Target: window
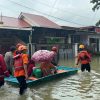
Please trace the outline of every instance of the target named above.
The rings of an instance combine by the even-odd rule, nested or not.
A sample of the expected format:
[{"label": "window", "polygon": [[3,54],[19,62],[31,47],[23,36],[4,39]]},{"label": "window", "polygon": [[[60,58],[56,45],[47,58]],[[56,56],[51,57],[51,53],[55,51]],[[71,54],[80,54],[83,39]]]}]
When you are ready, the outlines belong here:
[{"label": "window", "polygon": [[71,43],[80,43],[80,35],[72,35],[71,38]]}]

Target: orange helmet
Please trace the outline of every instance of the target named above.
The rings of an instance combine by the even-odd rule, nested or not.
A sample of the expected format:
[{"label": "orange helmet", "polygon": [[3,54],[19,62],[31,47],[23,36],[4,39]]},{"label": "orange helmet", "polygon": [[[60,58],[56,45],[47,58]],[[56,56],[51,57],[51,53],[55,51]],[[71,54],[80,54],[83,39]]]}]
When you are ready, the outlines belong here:
[{"label": "orange helmet", "polygon": [[16,46],[16,48],[19,48],[19,46],[23,45],[20,43],[19,42]]},{"label": "orange helmet", "polygon": [[58,51],[57,47],[53,46],[51,50],[57,52]]},{"label": "orange helmet", "polygon": [[19,52],[20,51],[27,50],[27,47],[23,45],[22,45],[18,47]]}]

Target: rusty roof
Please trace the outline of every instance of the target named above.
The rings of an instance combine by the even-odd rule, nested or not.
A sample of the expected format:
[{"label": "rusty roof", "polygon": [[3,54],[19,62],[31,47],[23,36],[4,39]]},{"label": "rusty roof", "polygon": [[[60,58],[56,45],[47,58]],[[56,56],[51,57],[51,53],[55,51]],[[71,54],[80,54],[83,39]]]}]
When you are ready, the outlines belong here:
[{"label": "rusty roof", "polygon": [[0,16],[3,18],[0,18],[0,26],[5,27],[12,27],[21,28],[30,27],[30,25],[26,22],[17,18],[10,17],[4,16]]},{"label": "rusty roof", "polygon": [[[61,27],[57,24],[53,22],[45,17],[40,15],[36,15],[27,13],[24,13],[22,12],[19,17],[20,19],[23,15],[24,17],[25,18],[31,23],[28,24],[32,24],[30,25],[38,27],[43,27],[52,28],[61,29]],[[27,20],[25,20],[25,21],[26,21]]]}]

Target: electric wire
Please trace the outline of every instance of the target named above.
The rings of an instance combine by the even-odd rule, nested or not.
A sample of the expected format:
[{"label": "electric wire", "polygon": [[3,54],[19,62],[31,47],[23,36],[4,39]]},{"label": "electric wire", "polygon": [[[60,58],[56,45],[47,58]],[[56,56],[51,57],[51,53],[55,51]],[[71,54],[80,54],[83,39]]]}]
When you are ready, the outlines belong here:
[{"label": "electric wire", "polygon": [[50,15],[46,13],[44,13],[35,9],[31,8],[27,6],[23,5],[20,3],[10,0],[7,1],[13,2],[12,3],[20,6],[28,9],[31,10],[35,11],[42,14],[53,18],[67,22],[79,25],[85,26],[87,26],[76,22],[71,22],[73,21],[66,20],[62,18],[56,17],[52,15]]}]

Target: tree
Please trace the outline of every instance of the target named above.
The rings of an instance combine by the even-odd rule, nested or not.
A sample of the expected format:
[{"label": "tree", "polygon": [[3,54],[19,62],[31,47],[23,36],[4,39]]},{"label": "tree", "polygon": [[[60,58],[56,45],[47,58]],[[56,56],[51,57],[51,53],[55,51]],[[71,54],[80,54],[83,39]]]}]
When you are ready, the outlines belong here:
[{"label": "tree", "polygon": [[[94,11],[99,9],[100,7],[100,0],[91,0],[90,2],[94,4],[93,8],[91,9]],[[100,24],[100,19],[96,24],[96,26],[99,26]]]}]

